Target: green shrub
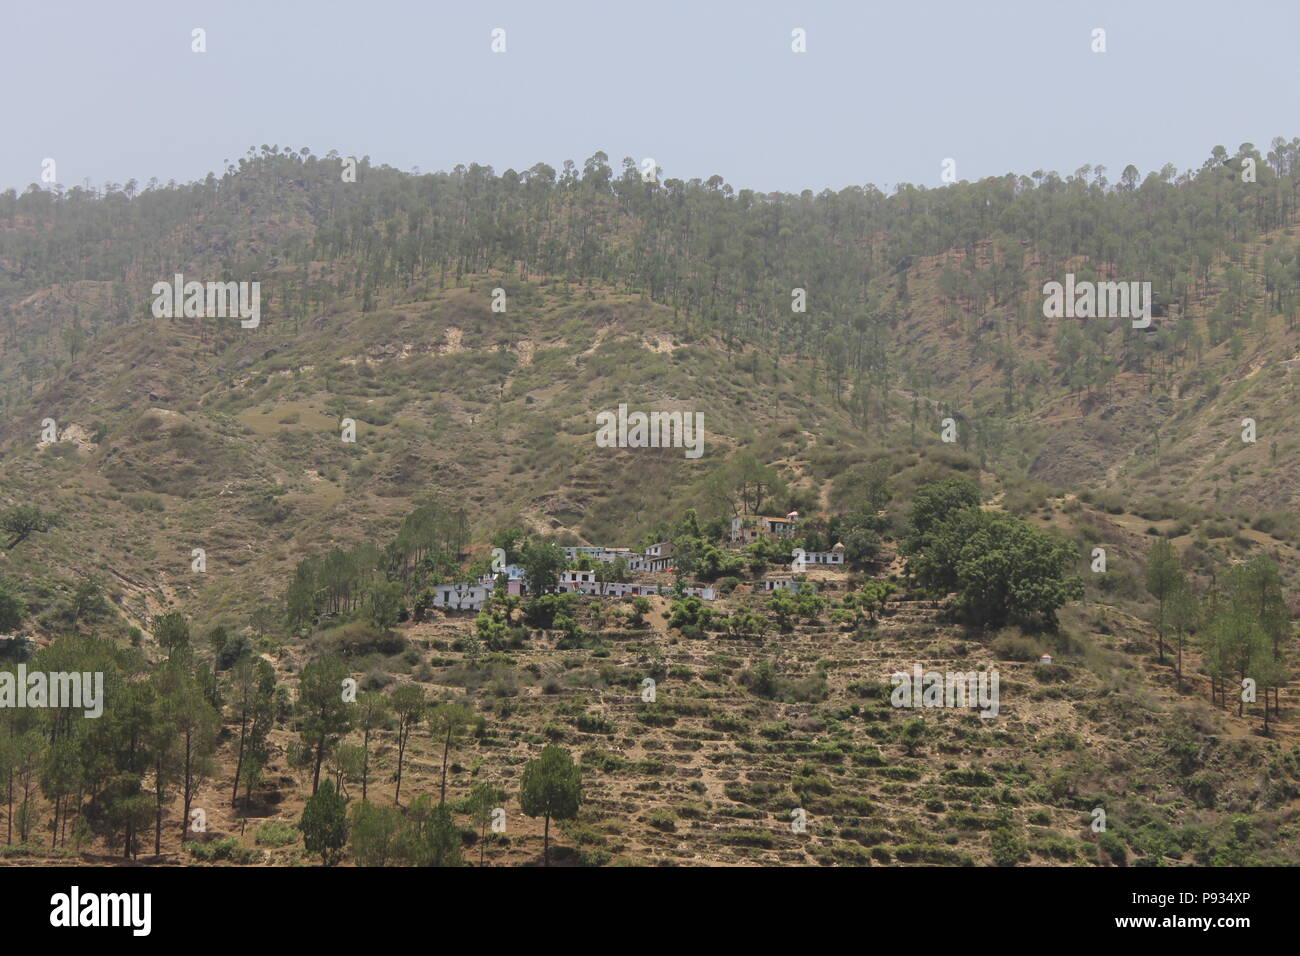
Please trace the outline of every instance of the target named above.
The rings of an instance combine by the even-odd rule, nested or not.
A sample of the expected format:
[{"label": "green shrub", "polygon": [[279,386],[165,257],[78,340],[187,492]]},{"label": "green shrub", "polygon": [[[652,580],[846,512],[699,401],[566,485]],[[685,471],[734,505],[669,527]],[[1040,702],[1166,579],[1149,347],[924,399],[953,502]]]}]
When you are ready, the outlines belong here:
[{"label": "green shrub", "polygon": [[1033,661],[1038,659],[1043,652],[1043,647],[1038,641],[1023,635],[1017,629],[1009,629],[995,638],[991,645],[991,649],[996,657],[1001,660],[1018,661]]},{"label": "green shrub", "polygon": [[580,732],[597,734],[611,734],[615,732],[614,724],[603,715],[584,713],[578,715],[575,721],[575,725]]},{"label": "green shrub", "polygon": [[1027,847],[1022,836],[1009,827],[994,831],[991,842],[993,859],[996,866],[1013,866],[1027,857]]},{"label": "green shrub", "polygon": [[233,836],[205,843],[192,842],[184,845],[184,849],[196,859],[207,862],[229,861],[239,865],[247,865],[260,859],[260,852],[254,849],[242,846],[236,837]]},{"label": "green shrub", "polygon": [[750,829],[742,829],[724,833],[721,837],[721,842],[728,845],[767,848],[773,847],[775,842],[773,835],[766,830]]},{"label": "green shrub", "polygon": [[657,809],[650,812],[646,818],[646,822],[651,826],[658,830],[665,832],[674,832],[676,829],[676,819],[673,813],[665,809]]},{"label": "green shrub", "polygon": [[297,842],[300,833],[296,827],[291,824],[276,820],[269,820],[259,826],[256,833],[256,842],[259,846],[278,847],[288,846]]}]

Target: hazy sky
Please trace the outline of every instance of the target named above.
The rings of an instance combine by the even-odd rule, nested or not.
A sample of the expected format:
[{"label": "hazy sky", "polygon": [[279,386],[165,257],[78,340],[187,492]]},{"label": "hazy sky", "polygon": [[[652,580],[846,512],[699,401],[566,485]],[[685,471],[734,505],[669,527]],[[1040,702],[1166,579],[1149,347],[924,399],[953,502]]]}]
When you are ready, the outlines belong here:
[{"label": "hazy sky", "polygon": [[[0,0],[0,83],[5,93],[0,129],[0,189],[39,181],[42,159],[55,158],[59,183],[192,180],[264,143],[370,156],[372,162],[431,171],[471,162],[522,170],[542,160],[556,167],[603,149],[617,169],[623,157],[653,157],[669,178],[722,176],[736,188],[796,190],[874,183],[887,190],[904,181],[939,187],[942,160],[953,157],[960,179],[1104,163],[1113,182],[1130,161],[1144,173],[1172,161],[1180,170],[1201,164],[1213,146],[1253,142],[1265,152],[1273,136],[1300,136],[1299,3],[1294,0],[1065,2],[1058,0],[735,2],[725,0],[458,2],[221,0],[215,2]],[[206,29],[207,53],[191,53],[191,29]],[[791,30],[807,31],[807,53],[791,52]],[[491,30],[506,30],[506,53],[491,53]],[[1105,28],[1107,52],[1092,53],[1092,30]]]}]

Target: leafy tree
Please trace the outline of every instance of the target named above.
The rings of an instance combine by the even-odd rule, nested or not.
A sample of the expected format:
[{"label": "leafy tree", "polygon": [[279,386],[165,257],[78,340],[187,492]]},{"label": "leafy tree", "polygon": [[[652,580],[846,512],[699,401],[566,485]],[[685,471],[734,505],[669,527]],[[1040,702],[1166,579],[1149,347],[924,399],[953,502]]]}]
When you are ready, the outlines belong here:
[{"label": "leafy tree", "polygon": [[920,486],[914,493],[910,517],[911,533],[904,543],[904,553],[913,554],[925,549],[932,535],[942,526],[948,523],[964,510],[978,507],[981,501],[980,490],[976,484],[966,479],[950,478]]},{"label": "leafy tree", "polygon": [[84,742],[75,733],[68,733],[57,737],[49,743],[40,773],[40,787],[47,799],[53,802],[54,815],[50,825],[51,835],[50,849],[56,848],[60,830],[60,824],[70,811],[68,804],[84,783],[81,759],[79,751]]},{"label": "leafy tree", "polygon": [[174,611],[154,618],[153,625],[154,635],[160,647],[170,655],[180,648],[188,646],[190,641],[190,630],[187,620],[178,612]]},{"label": "leafy tree", "polygon": [[478,614],[475,623],[475,635],[479,643],[493,650],[501,650],[507,647],[510,639],[511,629],[507,611],[495,599]]},{"label": "leafy tree", "polygon": [[372,732],[387,725],[392,716],[388,698],[377,692],[369,691],[358,694],[355,725],[363,732],[361,778],[363,803],[368,799],[369,744]]},{"label": "leafy tree", "polygon": [[1223,619],[1228,613],[1226,594],[1222,588],[1211,588],[1204,596],[1201,602],[1201,618],[1198,629],[1198,636],[1204,667],[1210,678],[1211,699],[1213,703],[1219,701],[1222,682],[1231,675],[1230,651]]},{"label": "leafy tree", "polygon": [[486,783],[479,783],[472,788],[467,801],[469,812],[478,834],[480,850],[480,866],[485,866],[485,853],[489,829],[494,811],[504,803],[507,794],[501,789]]},{"label": "leafy tree", "polygon": [[[129,859],[135,852],[134,842],[136,834],[147,825],[152,811],[150,798],[144,791],[139,777],[132,772],[114,773],[93,799],[85,814],[92,831],[102,836],[110,843],[122,840],[124,845],[123,856]],[[25,843],[28,829],[27,814],[20,811],[20,823]],[[28,807],[24,801],[23,811]]]},{"label": "leafy tree", "polygon": [[530,817],[544,816],[544,865],[549,866],[549,830],[551,819],[566,820],[575,818],[582,801],[581,771],[567,752],[554,745],[547,745],[540,756],[525,765],[521,778],[520,801],[522,811]]},{"label": "leafy tree", "polygon": [[[1280,644],[1290,632],[1289,615],[1276,567],[1269,559],[1257,559],[1230,568],[1221,585],[1207,600],[1205,613],[1208,623],[1204,637],[1206,664],[1213,680],[1224,680],[1230,673],[1242,682],[1249,677],[1265,692],[1265,723],[1268,730],[1269,695],[1288,679],[1281,660]],[[1238,716],[1244,715],[1244,700],[1238,694]]]},{"label": "leafy tree", "polygon": [[262,779],[262,773],[271,756],[268,736],[278,719],[287,718],[291,710],[286,687],[275,685],[273,669],[268,676],[267,670],[258,665],[259,684],[251,714],[251,720],[247,732],[242,764],[235,783],[244,787],[246,805],[250,804],[253,788],[259,785]]},{"label": "leafy tree", "polygon": [[702,599],[694,595],[689,595],[672,603],[668,625],[679,630],[685,627],[697,627],[702,629],[708,627],[712,617],[712,611],[706,607]]},{"label": "leafy tree", "polygon": [[349,706],[343,699],[343,682],[349,674],[342,661],[334,657],[321,657],[306,665],[301,676],[297,706],[300,736],[303,746],[310,754],[314,764],[312,790],[314,795],[319,788],[320,768],[325,758],[349,727]]},{"label": "leafy tree", "polygon": [[567,557],[562,549],[551,543],[532,543],[525,547],[522,553],[521,560],[525,581],[530,594],[535,597],[543,595],[555,590],[558,585],[560,574],[567,568]]},{"label": "leafy tree", "polygon": [[45,533],[57,524],[55,516],[44,512],[34,505],[20,505],[0,513],[0,530],[7,532],[13,536],[5,548],[11,550],[34,533]]},{"label": "leafy tree", "polygon": [[647,597],[641,596],[634,596],[631,601],[631,615],[628,621],[629,627],[634,628],[640,628],[645,626],[644,616],[651,611],[651,604]]},{"label": "leafy tree", "polygon": [[347,843],[346,800],[336,791],[332,782],[326,779],[307,801],[297,827],[303,834],[305,847],[308,852],[320,854],[324,866],[334,866],[341,860],[343,849]]},{"label": "leafy tree", "polygon": [[[1268,637],[1260,624],[1252,594],[1248,588],[1248,573],[1234,569],[1212,601],[1207,602],[1208,625],[1205,631],[1205,652],[1206,664],[1213,680],[1222,681],[1233,674],[1240,680],[1250,677],[1252,664],[1259,661],[1268,647]],[[1244,715],[1244,701],[1238,693],[1238,716]]]},{"label": "leafy tree", "polygon": [[843,540],[845,547],[845,557],[847,561],[857,564],[863,564],[872,560],[876,557],[882,547],[882,543],[878,533],[868,527],[856,527],[844,533]]},{"label": "leafy tree", "polygon": [[811,587],[804,585],[794,594],[796,613],[806,621],[816,621],[825,607],[826,601],[812,591]]},{"label": "leafy tree", "polygon": [[1176,553],[1171,543],[1166,538],[1158,538],[1148,554],[1146,574],[1146,588],[1159,602],[1157,629],[1159,654],[1162,664],[1164,659],[1164,637],[1167,626],[1166,611],[1166,604],[1171,595],[1179,588],[1181,582],[1185,584]]},{"label": "leafy tree", "polygon": [[596,581],[603,583],[626,583],[629,577],[628,562],[622,555],[618,555],[612,562],[600,562],[596,570]]},{"label": "leafy tree", "polygon": [[165,804],[178,784],[182,768],[179,734],[174,720],[173,705],[169,692],[172,675],[160,667],[150,677],[149,686],[152,710],[145,736],[145,742],[152,761],[154,797],[154,854],[162,855],[161,839]]},{"label": "leafy tree", "polygon": [[889,597],[897,590],[897,586],[889,581],[870,579],[864,583],[860,595],[864,607],[868,609],[869,615],[873,618],[883,614]]},{"label": "leafy tree", "polygon": [[411,732],[425,717],[429,707],[423,691],[419,686],[412,684],[403,684],[394,691],[391,698],[391,707],[398,723],[398,762],[396,774],[395,803],[400,805],[400,789],[404,755]]},{"label": "leafy tree", "polygon": [[926,526],[930,544],[908,564],[919,582],[926,588],[958,592],[958,606],[973,623],[998,627],[1012,620],[1024,624],[1055,625],[1055,611],[1066,602],[1082,596],[1082,582],[1065,576],[1075,560],[1072,545],[1051,534],[1038,530],[1017,516],[970,508],[953,513],[943,524]]},{"label": "leafy tree", "polygon": [[1172,634],[1177,656],[1176,667],[1177,678],[1181,687],[1183,674],[1182,669],[1183,654],[1189,635],[1195,627],[1200,615],[1199,600],[1184,575],[1180,582],[1167,597],[1167,618],[1168,626]]},{"label": "leafy tree", "polygon": [[740,608],[726,620],[727,633],[735,637],[750,637],[761,636],[767,628],[767,622],[765,618],[745,608]]},{"label": "leafy tree", "polygon": [[690,555],[689,562],[684,563],[676,557],[678,545],[674,545],[675,550],[674,555],[680,572],[692,574],[700,580],[706,582],[712,582],[722,577],[736,575],[744,568],[745,560],[742,555],[716,546],[702,539],[691,539],[693,543],[689,548],[682,548],[683,552]]},{"label": "leafy tree", "polygon": [[529,626],[544,629],[560,628],[562,619],[576,619],[577,611],[581,598],[576,592],[544,594],[531,598],[525,607],[524,620]]},{"label": "leafy tree", "polygon": [[368,596],[367,610],[370,621],[380,628],[389,628],[399,622],[403,611],[402,597],[403,589],[399,583],[383,581],[372,586]]},{"label": "leafy tree", "polygon": [[240,661],[254,655],[255,649],[253,643],[247,635],[243,634],[229,635],[216,651],[214,662],[217,671],[228,671]]},{"label": "leafy tree", "polygon": [[1282,643],[1291,635],[1291,623],[1289,610],[1282,586],[1281,574],[1276,562],[1264,555],[1258,555],[1233,572],[1239,576],[1237,585],[1243,592],[1242,599],[1253,602],[1257,619],[1270,641],[1274,656],[1280,659]]},{"label": "leafy tree", "polygon": [[72,622],[74,627],[82,620],[95,620],[109,613],[109,605],[104,596],[101,582],[92,576],[84,575],[78,579],[71,602]]},{"label": "leafy tree", "polygon": [[[17,824],[20,844],[28,842],[31,829],[36,820],[35,797],[36,776],[43,761],[48,743],[48,736],[37,729],[26,729],[14,735],[15,728],[11,722],[10,727],[8,770],[8,818],[9,842],[13,843],[13,827]],[[18,810],[14,810],[14,800],[20,794]],[[128,856],[130,851],[130,827],[127,827],[128,845]],[[93,806],[90,814],[93,824]]]},{"label": "leafy tree", "polygon": [[454,867],[463,865],[461,850],[462,838],[449,809],[443,804],[434,805],[428,795],[422,795],[413,801],[407,813],[408,825],[403,834],[401,852],[405,859],[417,866]]},{"label": "leafy tree", "polygon": [[443,747],[439,805],[446,803],[446,787],[449,756],[454,740],[470,725],[473,719],[472,710],[463,702],[447,702],[438,705],[431,710],[429,718],[430,732],[433,740],[441,743]]},{"label": "leafy tree", "polygon": [[491,536],[491,542],[494,548],[498,548],[505,552],[505,560],[507,564],[517,564],[522,555],[518,549],[518,544],[524,537],[524,531],[515,525],[497,532]]},{"label": "leafy tree", "polygon": [[333,776],[338,790],[346,799],[350,799],[347,788],[347,784],[359,782],[362,778],[365,767],[366,758],[362,747],[341,741],[333,750],[326,765],[328,774]]},{"label": "leafy tree", "polygon": [[357,865],[368,867],[385,867],[400,853],[400,841],[404,823],[403,814],[395,807],[380,807],[364,801],[353,805],[350,811],[350,834],[352,853]]},{"label": "leafy tree", "polygon": [[230,637],[228,629],[222,624],[218,624],[210,630],[206,638],[206,642],[212,654],[212,664],[214,675],[219,669],[219,660],[221,652]]},{"label": "leafy tree", "polygon": [[1277,694],[1290,679],[1290,672],[1273,652],[1266,642],[1255,644],[1253,657],[1249,665],[1250,676],[1256,681],[1257,690],[1262,692],[1264,708],[1264,734],[1269,735],[1271,731],[1270,718],[1271,711],[1281,709],[1270,706],[1270,694]]},{"label": "leafy tree", "polygon": [[891,472],[891,464],[888,458],[878,458],[867,465],[864,475],[864,491],[867,508],[872,512],[878,512],[888,504],[891,496],[889,485],[889,479]]},{"label": "leafy tree", "polygon": [[747,679],[742,674],[742,681],[755,695],[768,699],[775,699],[781,694],[783,681],[770,660],[762,660],[755,666]]},{"label": "leafy tree", "polygon": [[793,629],[793,622],[799,612],[799,607],[795,596],[788,589],[779,589],[772,592],[767,599],[766,608],[773,616],[782,632],[787,633]]},{"label": "leafy tree", "polygon": [[176,655],[165,662],[160,686],[164,720],[174,728],[177,744],[178,777],[182,792],[181,838],[183,839],[190,825],[189,816],[195,794],[214,768],[213,758],[221,725],[220,714],[201,693],[197,671],[207,674],[206,667],[195,667],[188,653]]},{"label": "leafy tree", "polygon": [[264,746],[266,735],[270,728],[276,683],[274,670],[268,662],[259,657],[251,658],[245,657],[235,665],[230,678],[232,715],[239,724],[239,738],[231,804],[232,808],[236,806],[239,788],[244,779],[245,758],[251,753],[255,754]]},{"label": "leafy tree", "polygon": [[715,508],[725,509],[735,516],[756,514],[768,499],[781,499],[786,493],[786,485],[773,469],[762,464],[753,453],[741,452],[734,456],[717,469],[705,482],[705,496]]}]

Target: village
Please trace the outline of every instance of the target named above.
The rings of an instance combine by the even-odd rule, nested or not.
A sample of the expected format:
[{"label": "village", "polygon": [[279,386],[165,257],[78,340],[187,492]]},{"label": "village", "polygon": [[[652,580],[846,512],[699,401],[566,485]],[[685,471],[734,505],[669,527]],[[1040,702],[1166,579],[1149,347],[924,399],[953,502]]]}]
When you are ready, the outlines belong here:
[{"label": "village", "polygon": [[[717,590],[711,586],[681,587],[665,579],[675,572],[672,541],[660,541],[638,552],[626,547],[574,546],[562,547],[569,565],[561,574],[555,591],[618,599],[671,593],[711,601],[717,598]],[[434,585],[430,606],[447,611],[480,611],[502,578],[509,596],[524,596],[530,593],[523,568],[498,559],[497,572],[481,575],[477,581]],[[813,567],[844,566],[846,547],[839,541],[828,551],[806,551],[801,548],[792,549],[789,570],[767,573],[754,589],[765,591],[816,589],[812,583],[795,578]],[[735,549],[763,539],[778,541],[795,539],[800,522],[798,511],[782,516],[739,515],[732,518],[728,538]],[[596,565],[617,567],[626,572],[615,575],[629,580],[608,580],[612,576],[596,569]]]}]

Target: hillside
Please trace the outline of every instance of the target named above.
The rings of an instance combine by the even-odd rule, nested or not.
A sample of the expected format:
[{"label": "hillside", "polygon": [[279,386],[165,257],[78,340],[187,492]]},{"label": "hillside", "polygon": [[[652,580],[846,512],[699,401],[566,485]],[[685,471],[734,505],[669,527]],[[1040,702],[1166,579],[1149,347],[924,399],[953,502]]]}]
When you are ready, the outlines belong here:
[{"label": "hillside", "polygon": [[[1107,182],[1101,172],[1013,176],[934,189],[763,196],[716,181],[643,184],[633,169],[616,178],[602,153],[578,169],[496,173],[482,166],[419,177],[363,162],[357,183],[339,181],[336,158],[268,149],[203,182],[160,190],[0,194],[0,510],[35,504],[56,521],[0,552],[0,577],[26,607],[19,631],[44,649],[70,634],[109,638],[143,675],[170,656],[158,625],[171,611],[186,619],[201,663],[209,632],[242,636],[293,698],[307,663],[337,650],[366,690],[415,683],[434,700],[463,697],[485,721],[457,750],[448,785],[455,801],[484,780],[517,793],[522,765],[550,740],[582,760],[586,792],[582,816],[559,827],[562,863],[1118,863],[1089,828],[1093,807],[1104,806],[1127,863],[1296,862],[1295,687],[1285,681],[1266,735],[1259,705],[1237,711],[1209,700],[1209,663],[1191,646],[1182,687],[1155,645],[1146,563],[1155,540],[1171,542],[1191,583],[1209,593],[1233,566],[1266,555],[1290,596],[1300,584],[1300,428],[1291,375],[1300,362],[1299,141],[1275,141],[1272,153],[1216,151],[1199,172]],[[773,478],[762,504],[823,519],[864,511],[881,476],[880,552],[821,582],[835,601],[878,579],[902,588],[878,621],[842,628],[826,612],[746,638],[668,626],[672,602],[656,596],[646,630],[614,621],[601,600],[584,600],[578,642],[536,625],[517,646],[475,651],[473,615],[415,614],[419,587],[402,577],[399,622],[347,644],[361,607],[292,620],[285,601],[303,561],[338,549],[389,548],[421,505],[463,512],[464,540],[422,583],[467,578],[507,528],[559,543],[641,548],[665,537],[691,508],[704,523],[732,517],[736,484],[758,468]],[[1061,535],[1075,547],[1084,596],[1061,609],[1059,631],[973,626],[907,574],[902,552],[916,489],[953,476],[977,481],[989,506]],[[212,770],[197,795],[210,817],[209,842],[272,819],[296,823],[312,784],[289,758],[300,728],[286,709],[275,722],[265,775],[249,807],[229,811],[239,728],[227,710]],[[1062,274],[1151,279],[1162,305],[1150,335],[1120,320],[1045,319],[1041,286]],[[1002,672],[1002,719],[926,710],[920,738],[888,698],[891,673],[923,669]],[[152,317],[151,286],[173,276],[262,283],[262,321]],[[593,440],[597,413],[619,407],[703,414],[705,448],[604,448]],[[537,863],[541,825],[507,803],[508,835],[487,850],[492,863]],[[427,732],[413,734],[402,795],[437,791],[442,756]],[[395,730],[381,728],[370,786],[391,804]],[[749,569],[717,612],[772,614]],[[166,862],[193,862],[170,822],[162,844]],[[1258,155],[1261,182],[1241,183],[1231,163]],[[643,705],[637,688],[647,674],[659,681],[659,701]],[[84,850],[105,863],[119,850],[97,836]],[[104,781],[92,773],[69,791],[90,800]],[[809,833],[789,832],[792,808],[808,812]],[[1096,546],[1108,550],[1105,574],[1089,570]],[[794,288],[808,292],[808,312],[790,311]],[[268,858],[310,862],[299,845]],[[184,807],[170,794],[167,820],[180,821]]]}]

